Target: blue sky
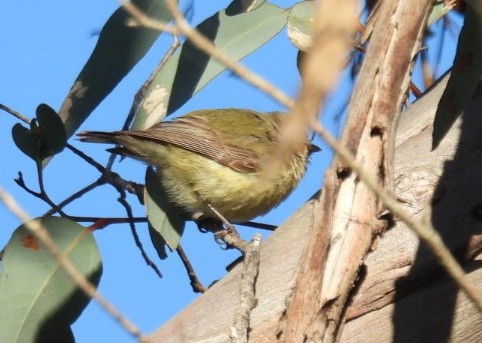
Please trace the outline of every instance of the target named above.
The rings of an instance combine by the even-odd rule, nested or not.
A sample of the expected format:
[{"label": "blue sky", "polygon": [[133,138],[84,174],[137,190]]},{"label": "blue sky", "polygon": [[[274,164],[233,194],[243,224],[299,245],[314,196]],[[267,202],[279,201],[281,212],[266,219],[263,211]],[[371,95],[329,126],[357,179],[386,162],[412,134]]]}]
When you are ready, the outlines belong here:
[{"label": "blue sky", "polygon": [[[95,45],[98,33],[107,19],[119,4],[113,0],[52,1],[26,1],[1,2],[0,43],[2,50],[0,57],[0,102],[32,118],[38,103],[46,103],[57,111],[73,82]],[[177,255],[171,253],[167,260],[159,261],[151,246],[145,225],[138,225],[138,230],[147,252],[163,272],[164,278],[160,279],[145,265],[126,225],[114,225],[94,233],[105,265],[99,291],[147,334],[175,314],[197,296],[192,292],[186,275]],[[172,39],[164,34],[149,53],[103,102],[80,129],[115,130],[121,127],[135,94],[160,59]],[[31,216],[39,216],[49,208],[45,204],[29,195],[14,183],[18,170],[23,172],[26,184],[37,190],[35,166],[33,162],[17,150],[11,138],[11,127],[18,121],[2,111],[0,117],[0,143],[2,154],[0,161],[0,186],[10,192]],[[261,111],[282,110],[281,106],[226,71],[175,113],[182,114],[196,109],[230,107],[249,108]],[[296,50],[288,41],[284,30],[274,39],[242,62],[278,86],[288,94],[295,98],[299,82],[296,66]],[[221,250],[210,234],[201,234],[192,224],[186,228],[182,243],[201,280],[207,285],[225,274],[225,266],[238,256],[237,252]],[[58,202],[82,187],[98,178],[98,172],[68,151],[64,151],[49,164],[45,172],[46,187],[51,197]],[[324,151],[314,155],[307,175],[289,199],[258,221],[276,225],[281,223],[320,187],[325,169],[332,157],[323,143],[316,141]],[[135,341],[95,304],[91,304],[73,326],[77,342],[95,342],[99,341],[130,342]],[[126,216],[116,200],[118,195],[111,187],[105,186],[66,208],[68,214],[88,216]],[[336,132],[341,122],[333,119],[348,96],[349,88],[343,87],[332,97],[323,114],[323,122]],[[228,5],[230,1],[194,1],[192,23],[196,24],[212,14]],[[114,165],[114,169],[127,179],[143,182],[145,165],[127,159]],[[0,205],[0,216],[3,225],[0,231],[0,245],[4,246],[19,222]],[[104,164],[109,156],[103,145],[85,144],[73,140],[69,142]],[[145,214],[143,208],[132,195],[129,200],[137,217]],[[247,239],[260,230],[239,227],[241,234]],[[272,1],[282,7],[291,6],[296,1]],[[450,55],[444,58],[446,66],[450,61]],[[446,71],[443,66],[438,72]]]}]

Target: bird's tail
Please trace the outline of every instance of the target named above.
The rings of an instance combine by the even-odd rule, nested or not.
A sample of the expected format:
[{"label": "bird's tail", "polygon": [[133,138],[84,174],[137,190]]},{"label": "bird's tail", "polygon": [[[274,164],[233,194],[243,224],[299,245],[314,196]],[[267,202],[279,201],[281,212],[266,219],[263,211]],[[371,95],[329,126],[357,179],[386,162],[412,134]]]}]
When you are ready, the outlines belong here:
[{"label": "bird's tail", "polygon": [[119,143],[117,139],[117,132],[111,132],[89,131],[84,131],[77,134],[78,139],[83,142],[104,143],[110,143],[117,144]]},{"label": "bird's tail", "polygon": [[131,152],[128,148],[123,146],[123,142],[121,138],[122,136],[120,131],[116,132],[87,131],[84,131],[77,134],[78,139],[83,142],[102,143],[106,143],[117,144],[118,146],[111,148],[107,149],[107,151],[118,155],[130,157],[136,159],[140,159],[136,154]]}]

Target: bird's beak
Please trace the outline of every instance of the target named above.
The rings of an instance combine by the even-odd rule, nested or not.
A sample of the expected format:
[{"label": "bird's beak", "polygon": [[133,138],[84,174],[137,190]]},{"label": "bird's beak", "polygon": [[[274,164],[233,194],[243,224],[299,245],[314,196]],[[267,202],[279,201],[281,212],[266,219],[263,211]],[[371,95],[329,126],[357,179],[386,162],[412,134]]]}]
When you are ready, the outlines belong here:
[{"label": "bird's beak", "polygon": [[321,148],[320,148],[316,145],[309,143],[308,146],[308,154],[310,154],[321,151]]}]

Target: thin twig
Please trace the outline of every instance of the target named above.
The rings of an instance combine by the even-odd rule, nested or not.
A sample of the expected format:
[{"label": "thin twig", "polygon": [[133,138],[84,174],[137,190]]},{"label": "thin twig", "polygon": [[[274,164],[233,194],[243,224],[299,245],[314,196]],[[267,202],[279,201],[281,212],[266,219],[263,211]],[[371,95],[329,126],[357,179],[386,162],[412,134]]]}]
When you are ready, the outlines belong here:
[{"label": "thin twig", "polygon": [[[158,267],[149,257],[143,247],[143,245],[137,233],[134,221],[133,220],[129,220],[129,226],[136,245],[140,252],[146,264],[162,279],[162,273]],[[120,195],[118,199],[119,203],[123,206],[126,212],[129,219],[133,218],[132,208],[129,204],[126,199],[126,195],[125,191],[121,187],[114,185]]]},{"label": "thin twig", "polygon": [[206,287],[201,283],[196,274],[193,267],[183,249],[180,243],[176,249],[176,251],[182,262],[187,272],[190,282],[192,288],[194,292],[199,293],[203,293],[206,291]]},{"label": "thin twig", "polygon": [[[136,194],[140,202],[142,203],[143,191],[143,186],[133,182],[127,181],[120,177],[120,175],[111,171],[100,164],[90,157],[88,156],[78,149],[68,144],[67,145],[68,148],[77,155],[93,166],[102,173],[101,182],[109,183],[119,192],[120,196],[118,200],[126,210],[129,219],[133,219],[132,209],[126,200],[125,190],[131,193]],[[143,258],[147,265],[152,268],[159,277],[162,277],[162,273],[155,263],[151,260],[145,251],[136,230],[134,221],[130,220],[128,222],[136,245],[140,251]]]},{"label": "thin twig", "polygon": [[75,154],[97,169],[102,175],[103,181],[110,184],[114,186],[117,185],[132,194],[136,195],[141,203],[143,203],[143,193],[144,185],[131,181],[125,180],[118,174],[107,169],[99,163],[72,145],[68,144],[65,146]]},{"label": "thin twig", "polygon": [[20,113],[12,109],[5,105],[0,103],[0,109],[10,114],[11,114],[20,120],[27,124],[30,124],[32,120],[24,116]]},{"label": "thin twig", "polygon": [[18,178],[13,180],[16,181],[14,182],[28,193],[38,198],[42,198],[41,197],[40,193],[33,190],[26,185],[23,177],[23,173],[19,171],[18,174]]},{"label": "thin twig", "polygon": [[[74,193],[62,201],[58,204],[57,205],[57,209],[61,209],[75,200],[79,199],[80,198],[85,194],[89,192],[99,186],[105,183],[106,182],[102,179],[104,178],[99,178],[99,179],[84,187],[78,191]],[[57,212],[55,208],[52,208],[43,215],[44,216],[50,216]],[[72,220],[73,216],[68,216],[68,218]]]},{"label": "thin twig", "polygon": [[447,272],[455,282],[466,294],[482,313],[482,297],[478,294],[477,290],[474,286],[468,279],[463,270],[444,243],[442,239],[429,220],[422,222],[416,220],[399,205],[395,197],[378,184],[356,161],[356,160],[346,148],[340,145],[332,135],[319,123],[313,121],[311,124],[313,130],[319,134],[326,142],[351,169],[356,172],[359,177],[374,194],[376,194],[386,207],[396,216],[418,235],[421,239],[438,259],[439,263],[445,268]]},{"label": "thin twig", "polygon": [[37,168],[38,183],[39,185],[41,198],[53,209],[61,215],[66,217],[66,215],[50,198],[45,188],[43,174],[43,168],[41,163],[37,162],[36,164]]},{"label": "thin twig", "polygon": [[44,188],[43,183],[44,182],[40,183],[42,179],[42,175],[38,175],[39,182],[40,186],[40,192],[36,192],[26,185],[22,172],[18,172],[18,179],[14,179],[14,180],[17,184],[19,186],[27,192],[35,197],[40,199],[45,202],[50,206],[54,213],[57,212],[64,217],[67,216],[61,209],[60,207],[53,202],[47,194]]},{"label": "thin twig", "polygon": [[10,195],[0,187],[0,199],[9,211],[16,216],[23,222],[27,229],[31,231],[33,235],[43,243],[49,252],[58,262],[75,284],[84,291],[86,295],[93,299],[130,334],[141,342],[147,342],[147,338],[143,336],[140,330],[103,297],[97,291],[94,285],[90,283],[72,263],[60,250],[46,229],[37,221],[33,221],[29,215],[22,209]]},{"label": "thin twig", "polygon": [[74,221],[79,222],[102,222],[102,227],[104,227],[113,224],[122,224],[131,222],[138,223],[146,223],[148,218],[144,217],[134,217],[130,218],[118,217],[105,217],[107,218],[99,217],[95,217],[75,216],[68,216],[67,218]]},{"label": "thin twig", "polygon": [[84,153],[80,150],[73,146],[69,144],[65,146],[75,154],[81,158],[86,162],[91,165],[95,168],[100,172],[103,173],[105,172],[105,168],[99,163],[89,156]]}]

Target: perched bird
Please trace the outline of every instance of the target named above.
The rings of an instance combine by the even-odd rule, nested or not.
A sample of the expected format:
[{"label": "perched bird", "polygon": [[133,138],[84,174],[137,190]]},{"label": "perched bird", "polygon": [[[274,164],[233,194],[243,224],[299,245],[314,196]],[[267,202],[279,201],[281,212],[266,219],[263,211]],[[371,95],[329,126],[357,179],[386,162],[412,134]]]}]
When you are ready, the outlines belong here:
[{"label": "perched bird", "polygon": [[204,216],[219,219],[208,204],[213,207],[232,223],[243,222],[265,213],[280,203],[295,187],[305,172],[309,155],[320,148],[308,143],[301,145],[273,176],[266,180],[260,180],[264,161],[277,151],[277,142],[280,126],[288,115],[278,112],[262,114],[250,110],[230,109],[199,110],[169,121],[163,121],[146,130],[107,132],[88,131],[77,134],[81,141],[90,142],[113,143],[119,146],[108,151],[142,160],[156,167],[169,201],[183,208],[191,215],[202,213]]}]

